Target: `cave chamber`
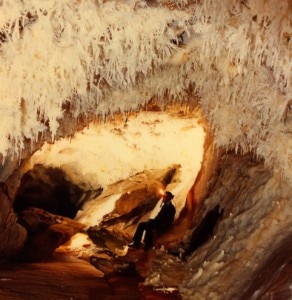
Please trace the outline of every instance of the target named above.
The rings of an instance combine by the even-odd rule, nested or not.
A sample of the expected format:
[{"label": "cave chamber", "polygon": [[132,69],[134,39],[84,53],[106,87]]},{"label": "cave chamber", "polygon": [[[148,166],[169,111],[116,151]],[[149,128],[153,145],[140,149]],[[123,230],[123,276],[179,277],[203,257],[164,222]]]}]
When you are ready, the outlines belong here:
[{"label": "cave chamber", "polygon": [[[1,112],[0,173],[0,297],[7,299],[40,299],[47,295],[52,299],[199,299],[291,299],[292,208],[291,203],[292,154],[291,61],[291,4],[289,0],[247,1],[186,1],[61,1],[39,1],[0,1],[0,108]],[[161,193],[166,190],[173,191],[177,212],[174,223],[166,233],[156,235],[154,248],[147,251],[126,249],[139,221],[152,217],[159,209]]]}]

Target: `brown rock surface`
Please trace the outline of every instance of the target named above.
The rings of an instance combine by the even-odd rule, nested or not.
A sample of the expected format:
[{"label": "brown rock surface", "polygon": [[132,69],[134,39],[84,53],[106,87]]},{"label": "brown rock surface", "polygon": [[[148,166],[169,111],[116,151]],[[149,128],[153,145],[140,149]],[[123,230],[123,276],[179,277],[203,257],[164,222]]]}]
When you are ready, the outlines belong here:
[{"label": "brown rock surface", "polygon": [[15,258],[17,261],[28,262],[33,262],[45,260],[53,253],[55,249],[67,241],[75,234],[83,229],[84,225],[65,217],[57,216],[37,208],[32,208],[22,211],[18,216],[18,221],[27,231],[27,238],[22,249],[20,251]]},{"label": "brown rock surface", "polygon": [[6,259],[11,256],[15,255],[22,247],[27,236],[26,230],[21,226],[17,222],[17,218],[13,211],[11,205],[11,201],[9,198],[5,185],[1,183],[0,188],[0,241],[1,239],[0,248],[0,261]]},{"label": "brown rock surface", "polygon": [[150,286],[143,285],[143,279],[137,275],[125,275],[113,274],[104,278],[102,273],[86,262],[73,257],[55,254],[49,261],[40,263],[0,265],[0,299],[11,300],[37,300],[41,299],[60,300],[60,299],[77,300],[105,299],[110,300],[135,300],[139,299],[143,300],[153,300],[174,299],[179,300],[181,296],[176,292],[166,292],[155,290]]}]

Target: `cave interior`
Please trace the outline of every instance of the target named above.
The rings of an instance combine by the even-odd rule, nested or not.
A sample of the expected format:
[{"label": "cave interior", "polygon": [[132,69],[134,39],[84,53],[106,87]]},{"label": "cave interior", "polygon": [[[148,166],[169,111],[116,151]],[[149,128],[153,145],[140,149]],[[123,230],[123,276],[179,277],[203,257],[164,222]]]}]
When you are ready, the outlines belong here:
[{"label": "cave interior", "polygon": [[[291,181],[292,176],[291,31],[292,4],[288,0],[248,1],[163,1],[67,1],[57,4],[52,0],[39,2],[0,1],[0,74],[1,120],[0,161],[0,299],[105,299],[150,299],[289,300],[292,296],[292,230]],[[154,232],[154,246],[147,251],[128,247],[139,222],[155,217],[161,206],[162,193],[172,191],[176,210],[175,220],[167,232]]]}]

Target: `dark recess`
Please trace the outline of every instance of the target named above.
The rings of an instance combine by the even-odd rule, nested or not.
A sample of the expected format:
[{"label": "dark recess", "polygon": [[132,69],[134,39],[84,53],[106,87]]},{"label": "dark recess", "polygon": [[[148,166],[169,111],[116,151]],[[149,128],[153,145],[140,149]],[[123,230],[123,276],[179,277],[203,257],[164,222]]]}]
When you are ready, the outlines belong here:
[{"label": "dark recess", "polygon": [[88,199],[101,193],[102,189],[91,191],[85,191],[77,185],[68,180],[65,172],[59,168],[47,167],[40,164],[36,164],[33,169],[24,174],[19,188],[16,194],[13,205],[15,212],[20,212],[27,208],[32,207],[40,208],[51,213],[71,218],[75,217],[77,212]]},{"label": "dark recess", "polygon": [[214,230],[216,226],[220,220],[222,215],[223,215],[223,209],[221,209],[220,205],[217,205],[216,207],[209,211],[208,211],[206,215],[199,225],[193,230],[189,243],[189,244],[185,252],[185,256],[188,256],[195,251],[209,240],[213,236]]}]

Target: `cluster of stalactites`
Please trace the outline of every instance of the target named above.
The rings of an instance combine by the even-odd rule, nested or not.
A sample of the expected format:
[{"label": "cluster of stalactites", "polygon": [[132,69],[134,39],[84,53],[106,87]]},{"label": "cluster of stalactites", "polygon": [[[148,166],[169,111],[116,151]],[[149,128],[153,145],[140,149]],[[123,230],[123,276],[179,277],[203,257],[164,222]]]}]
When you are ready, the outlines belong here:
[{"label": "cluster of stalactites", "polygon": [[65,1],[8,1],[2,1],[0,16],[0,78],[1,110],[3,118],[0,153],[4,154],[13,146],[17,152],[21,150],[24,137],[36,139],[40,131],[50,130],[53,137],[57,132],[60,120],[63,116],[63,103],[68,100],[74,117],[89,111],[101,115],[117,111],[135,110],[151,98],[187,101],[194,98],[199,99],[203,114],[212,127],[217,146],[244,152],[253,151],[282,172],[286,178],[292,178],[291,154],[292,142],[289,138],[289,121],[287,117],[291,101],[291,6],[288,0],[235,1],[231,0],[214,1],[210,0],[194,1]]},{"label": "cluster of stalactites", "polygon": [[195,21],[205,16],[202,21],[195,24],[194,29],[199,36],[190,47],[190,58],[198,72],[192,72],[192,80],[197,85],[201,100],[202,107],[212,124],[217,145],[245,152],[253,151],[258,155],[265,158],[266,162],[280,170],[286,178],[291,180],[292,176],[291,170],[292,165],[291,156],[292,143],[291,134],[291,123],[287,122],[287,108],[290,104],[292,96],[291,89],[291,72],[292,68],[291,51],[291,12],[292,8],[288,1],[227,1],[202,1],[202,5],[195,11]]},{"label": "cluster of stalactites", "polygon": [[116,96],[121,91],[130,90],[143,77],[150,76],[153,71],[163,65],[176,49],[176,26],[186,26],[187,14],[179,11],[170,11],[164,7],[149,7],[129,1],[122,2],[116,1],[82,1],[29,1],[23,2],[14,0],[2,2],[0,14],[0,77],[1,111],[4,118],[1,128],[1,142],[0,151],[4,156],[12,146],[18,152],[22,150],[24,137],[35,140],[42,131],[49,130],[54,138],[59,127],[59,121],[63,118],[64,103],[69,102],[74,117],[89,112],[101,115],[120,110],[135,109],[141,101],[134,94],[126,105]]}]

